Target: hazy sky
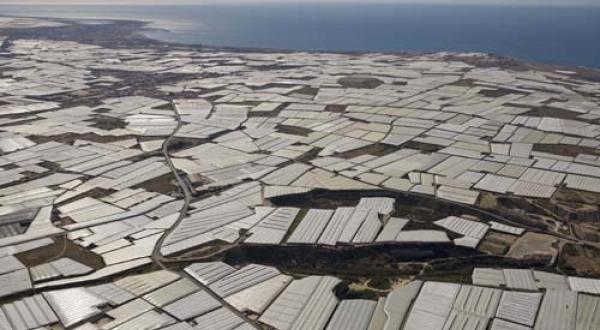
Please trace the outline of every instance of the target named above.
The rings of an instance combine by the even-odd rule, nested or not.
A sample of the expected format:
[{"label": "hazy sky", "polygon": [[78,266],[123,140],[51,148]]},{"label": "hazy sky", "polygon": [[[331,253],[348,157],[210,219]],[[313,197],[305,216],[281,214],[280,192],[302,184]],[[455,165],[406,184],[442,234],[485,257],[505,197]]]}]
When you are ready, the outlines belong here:
[{"label": "hazy sky", "polygon": [[267,3],[368,3],[415,3],[450,4],[476,4],[529,5],[591,5],[600,6],[600,0],[0,0],[0,4],[114,4],[118,4],[122,5],[127,4],[164,5],[183,4],[244,4]]}]

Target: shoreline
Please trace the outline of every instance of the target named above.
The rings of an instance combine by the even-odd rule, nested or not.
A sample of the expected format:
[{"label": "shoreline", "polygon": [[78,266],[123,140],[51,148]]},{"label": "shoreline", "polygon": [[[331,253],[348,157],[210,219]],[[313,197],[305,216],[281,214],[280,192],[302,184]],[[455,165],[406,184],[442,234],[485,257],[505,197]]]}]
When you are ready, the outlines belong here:
[{"label": "shoreline", "polygon": [[[48,28],[14,28],[6,29],[0,28],[0,35],[5,34],[9,38],[38,38],[50,40],[65,40],[91,44],[114,48],[154,47],[158,49],[173,48],[178,50],[207,51],[215,51],[237,53],[257,53],[268,54],[277,53],[288,54],[293,53],[354,55],[358,56],[372,54],[403,56],[408,58],[422,56],[437,56],[444,60],[456,60],[482,67],[496,67],[520,71],[529,70],[564,71],[570,71],[579,78],[600,82],[600,68],[579,65],[575,66],[541,62],[518,58],[494,53],[441,51],[435,52],[419,52],[397,51],[392,52],[374,51],[342,51],[320,50],[303,50],[279,48],[257,47],[223,46],[195,43],[171,42],[149,36],[146,32],[153,31],[173,32],[166,28],[150,27],[153,21],[129,19],[99,18],[62,18],[43,16],[27,16],[5,15],[0,14],[0,17],[32,19],[38,19],[66,24],[64,26]],[[104,34],[108,34],[110,41],[93,36],[99,31]],[[103,24],[91,24],[84,21],[92,21],[103,22]],[[77,30],[74,34],[68,30]]]}]

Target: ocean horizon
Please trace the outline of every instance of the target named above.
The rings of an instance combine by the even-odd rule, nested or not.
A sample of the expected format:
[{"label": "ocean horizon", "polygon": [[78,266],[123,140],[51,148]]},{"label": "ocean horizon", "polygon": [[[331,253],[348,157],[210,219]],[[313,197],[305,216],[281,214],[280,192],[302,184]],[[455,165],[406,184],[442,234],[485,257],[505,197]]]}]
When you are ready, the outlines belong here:
[{"label": "ocean horizon", "polygon": [[91,5],[78,6],[72,5],[33,6],[25,5],[0,5],[0,15],[31,16],[83,19],[130,19],[150,22],[146,35],[159,40],[187,44],[200,44],[216,46],[264,48],[304,51],[361,52],[480,52],[551,64],[577,66],[600,67],[600,7],[561,7],[457,5],[411,5],[401,4],[379,5],[287,5],[270,4],[266,5],[226,5],[168,6],[124,5],[115,6]]}]

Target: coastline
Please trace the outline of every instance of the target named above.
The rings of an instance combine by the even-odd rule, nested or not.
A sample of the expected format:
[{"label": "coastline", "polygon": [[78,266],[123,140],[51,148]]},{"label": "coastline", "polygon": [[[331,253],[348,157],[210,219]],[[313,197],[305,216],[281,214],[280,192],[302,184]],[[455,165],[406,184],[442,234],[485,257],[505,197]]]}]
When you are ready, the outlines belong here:
[{"label": "coastline", "polygon": [[[169,29],[149,26],[155,22],[144,20],[100,18],[64,18],[33,16],[1,15],[0,17],[35,19],[41,19],[65,24],[64,26],[47,28],[18,28],[4,29],[0,27],[0,35],[5,35],[10,38],[59,40],[72,41],[112,48],[123,48],[150,47],[158,49],[173,49],[177,50],[229,52],[234,53],[279,53],[286,54],[295,53],[352,55],[381,54],[402,56],[407,58],[422,56],[436,56],[444,60],[458,60],[480,67],[496,67],[518,71],[533,70],[558,71],[569,71],[579,78],[600,82],[600,68],[584,66],[577,66],[538,62],[494,53],[442,51],[438,52],[376,51],[341,51],[319,50],[300,50],[280,48],[228,46],[219,46],[204,44],[195,44],[175,42],[170,42],[149,36],[147,32],[158,31],[173,33]],[[102,22],[102,24],[91,24],[86,21]]]}]

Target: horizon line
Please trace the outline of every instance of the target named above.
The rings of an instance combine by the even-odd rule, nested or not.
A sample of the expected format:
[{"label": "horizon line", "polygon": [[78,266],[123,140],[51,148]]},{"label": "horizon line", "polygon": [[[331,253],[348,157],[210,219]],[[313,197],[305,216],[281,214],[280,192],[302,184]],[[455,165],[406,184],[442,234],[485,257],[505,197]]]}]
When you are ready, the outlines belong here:
[{"label": "horizon line", "polygon": [[323,1],[315,0],[291,2],[282,3],[275,0],[260,0],[248,2],[232,0],[234,1],[212,1],[200,3],[189,3],[185,2],[175,3],[154,3],[150,4],[135,2],[118,2],[114,3],[98,2],[83,3],[63,2],[58,2],[50,3],[37,1],[24,3],[22,2],[0,2],[0,5],[21,6],[37,6],[41,5],[46,6],[208,6],[206,5],[215,6],[264,5],[279,5],[283,6],[292,5],[338,5],[342,4],[351,5],[403,5],[450,6],[469,6],[492,7],[600,7],[600,3],[527,3],[523,2],[515,3],[480,3],[468,0],[466,1],[447,3],[434,0],[423,2],[411,1],[398,3],[393,1],[376,1],[365,3],[359,0],[338,1],[328,0]]}]

